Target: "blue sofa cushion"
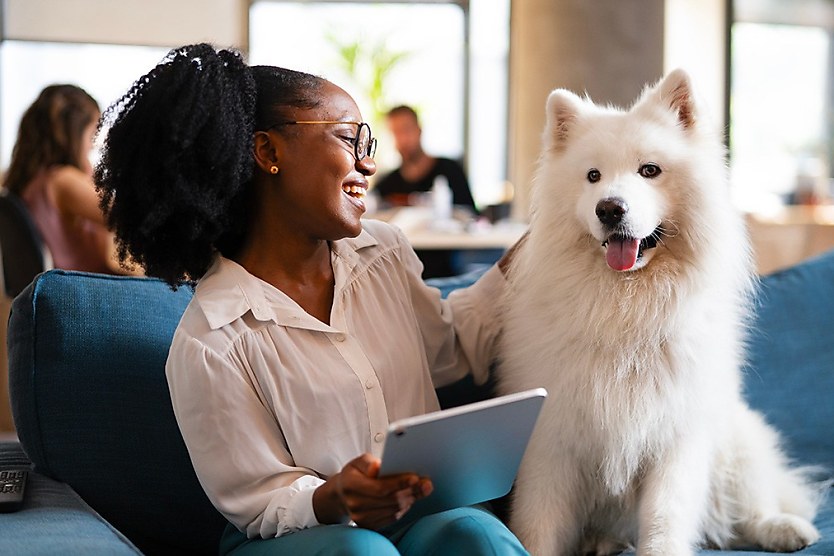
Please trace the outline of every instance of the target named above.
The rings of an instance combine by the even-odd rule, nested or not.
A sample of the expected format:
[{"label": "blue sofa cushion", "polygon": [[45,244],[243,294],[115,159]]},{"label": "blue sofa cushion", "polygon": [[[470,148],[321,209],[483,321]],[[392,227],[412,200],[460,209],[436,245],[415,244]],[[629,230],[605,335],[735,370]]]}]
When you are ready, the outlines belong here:
[{"label": "blue sofa cushion", "polygon": [[830,474],[834,467],[834,250],[801,264],[762,278],[756,302],[756,312],[751,331],[748,351],[749,367],[745,378],[746,394],[751,405],[763,413],[769,422],[782,432],[788,453],[800,463],[826,466]]},{"label": "blue sofa cushion", "polygon": [[173,332],[193,292],[186,286],[174,292],[163,282],[151,279],[107,276],[52,270],[38,277],[13,303],[9,329],[10,389],[13,402],[13,412],[20,441],[38,473],[69,484],[83,499],[146,553],[215,553],[226,521],[208,500],[198,482],[174,418],[164,372],[164,366]]}]

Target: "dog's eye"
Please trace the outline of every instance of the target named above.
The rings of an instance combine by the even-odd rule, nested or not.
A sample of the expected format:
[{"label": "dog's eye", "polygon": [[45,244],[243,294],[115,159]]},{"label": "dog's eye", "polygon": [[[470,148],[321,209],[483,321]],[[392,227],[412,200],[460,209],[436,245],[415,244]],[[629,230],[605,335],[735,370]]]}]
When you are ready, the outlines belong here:
[{"label": "dog's eye", "polygon": [[641,166],[638,172],[642,177],[649,178],[654,178],[661,174],[662,171],[658,165],[653,163],[648,163]]},{"label": "dog's eye", "polygon": [[595,183],[599,182],[601,178],[601,174],[599,170],[595,169],[590,169],[587,174],[587,178],[590,183]]}]

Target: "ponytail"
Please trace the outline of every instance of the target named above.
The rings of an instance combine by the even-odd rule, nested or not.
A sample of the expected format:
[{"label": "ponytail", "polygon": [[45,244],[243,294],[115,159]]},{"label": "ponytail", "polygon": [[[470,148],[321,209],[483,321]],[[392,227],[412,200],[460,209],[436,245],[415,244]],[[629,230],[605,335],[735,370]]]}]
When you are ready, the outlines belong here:
[{"label": "ponytail", "polygon": [[238,52],[216,49],[206,43],[173,49],[155,68],[135,82],[129,91],[104,112],[103,125],[107,132],[100,161],[95,170],[95,180],[109,225],[115,230],[120,260],[131,259],[144,267],[147,274],[162,278],[174,287],[182,280],[200,278],[207,270],[217,251],[231,257],[240,246],[245,234],[254,164],[252,153],[255,124],[256,84],[251,71]]}]

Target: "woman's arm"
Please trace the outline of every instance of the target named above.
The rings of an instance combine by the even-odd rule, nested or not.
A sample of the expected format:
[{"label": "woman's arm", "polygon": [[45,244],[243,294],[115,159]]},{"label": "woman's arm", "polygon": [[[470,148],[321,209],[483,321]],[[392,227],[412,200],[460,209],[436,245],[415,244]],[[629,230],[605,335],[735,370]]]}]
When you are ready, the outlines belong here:
[{"label": "woman's arm", "polygon": [[92,180],[89,176],[79,169],[72,166],[64,166],[54,170],[51,179],[51,189],[54,196],[56,205],[63,216],[67,218],[80,218],[91,222],[95,225],[100,227],[100,239],[97,243],[99,251],[98,255],[111,274],[134,275],[143,275],[142,270],[137,266],[125,267],[120,264],[116,247],[114,234],[107,229],[104,215],[99,206],[99,198]]},{"label": "woman's arm", "polygon": [[502,316],[507,277],[513,262],[527,240],[527,232],[473,285],[453,291],[446,300],[442,300],[438,290],[427,285],[421,278],[421,264],[402,233],[398,232],[412,300],[422,334],[435,387],[448,385],[471,373],[477,385],[487,381],[490,367],[497,355],[497,344],[502,326]]},{"label": "woman's arm", "polygon": [[[379,460],[368,454],[359,456],[329,478],[320,477],[314,470],[297,466],[285,443],[281,427],[259,393],[260,389],[240,354],[218,354],[178,330],[171,347],[166,369],[175,415],[200,483],[214,505],[230,521],[250,536],[272,537],[321,524],[353,521],[363,527],[378,528],[391,523],[403,515],[415,500],[431,491],[430,482],[413,474],[378,478]],[[310,443],[322,442],[320,438],[309,438]]]},{"label": "woman's arm", "polygon": [[[318,524],[312,505],[312,492],[326,481],[312,470],[296,465],[284,442],[282,431],[259,394],[251,376],[233,355],[216,353],[178,329],[174,337],[166,366],[166,372],[175,416],[200,483],[214,506],[232,523],[250,536],[273,537]],[[183,321],[190,316],[187,308]]]},{"label": "woman's arm", "polygon": [[435,288],[428,286],[421,277],[421,264],[404,235],[398,231],[401,254],[412,304],[422,337],[435,388],[453,383],[470,373],[478,385],[487,381],[490,364],[494,358],[497,339],[501,329],[500,317],[506,278],[496,265],[490,269],[472,286],[452,292],[447,300],[441,299],[440,292]]},{"label": "woman's arm", "polygon": [[91,177],[79,169],[72,166],[64,166],[54,170],[52,176],[52,187],[55,197],[55,202],[62,214],[80,217],[104,226],[106,225],[104,216],[99,206],[99,198]]}]

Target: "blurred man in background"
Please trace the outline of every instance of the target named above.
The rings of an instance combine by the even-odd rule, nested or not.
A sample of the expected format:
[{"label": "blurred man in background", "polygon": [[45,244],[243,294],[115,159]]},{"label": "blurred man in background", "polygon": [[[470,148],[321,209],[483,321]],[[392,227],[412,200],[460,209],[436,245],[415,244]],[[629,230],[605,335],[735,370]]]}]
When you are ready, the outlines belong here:
[{"label": "blurred man in background", "polygon": [[375,189],[383,206],[400,206],[412,204],[412,193],[425,193],[431,191],[436,176],[446,176],[452,195],[452,204],[470,209],[476,216],[478,214],[465,172],[459,162],[446,158],[434,157],[424,152],[421,141],[421,129],[417,113],[409,106],[401,105],[390,110],[386,117],[388,127],[394,139],[396,148],[402,159],[400,167],[377,181]]}]

